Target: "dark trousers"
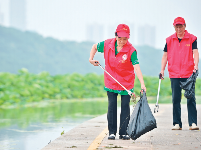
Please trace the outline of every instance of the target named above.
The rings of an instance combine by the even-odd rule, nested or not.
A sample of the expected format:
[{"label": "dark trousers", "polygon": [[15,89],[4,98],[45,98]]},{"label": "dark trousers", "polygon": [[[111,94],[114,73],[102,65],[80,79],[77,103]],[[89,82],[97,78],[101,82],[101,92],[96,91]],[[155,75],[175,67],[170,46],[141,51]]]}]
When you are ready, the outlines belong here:
[{"label": "dark trousers", "polygon": [[[115,134],[116,136],[117,130],[117,95],[119,94],[111,92],[107,92],[108,98],[108,110],[107,117],[108,123],[109,135],[111,134]],[[128,95],[121,95],[121,109],[120,120],[119,135],[127,135],[127,132],[126,132],[128,124],[129,124],[130,116],[130,96]]]},{"label": "dark trousers", "polygon": [[[182,129],[181,114],[181,104],[180,106],[181,98],[181,90],[182,90],[180,86],[180,81],[184,82],[188,79],[186,78],[172,78],[170,79],[171,81],[172,95],[173,111],[173,125],[178,124]],[[191,126],[193,122],[194,123],[197,125],[197,115],[195,93],[192,98],[188,99],[187,100],[188,117],[189,126]]]}]

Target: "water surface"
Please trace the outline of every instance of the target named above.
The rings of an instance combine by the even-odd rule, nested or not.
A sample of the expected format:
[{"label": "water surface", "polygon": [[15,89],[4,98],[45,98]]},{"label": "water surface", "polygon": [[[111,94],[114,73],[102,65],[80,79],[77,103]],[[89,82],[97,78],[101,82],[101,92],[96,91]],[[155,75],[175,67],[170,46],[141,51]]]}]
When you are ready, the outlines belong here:
[{"label": "water surface", "polygon": [[16,108],[10,109],[0,109],[0,150],[8,150],[12,149],[21,150],[38,150],[46,146],[49,142],[54,140],[60,136],[63,131],[65,133],[76,126],[90,119],[103,114],[107,112],[107,108],[108,106],[107,101],[103,100],[92,100],[90,101],[68,101],[58,102],[56,101],[48,102],[48,105],[37,107]]}]

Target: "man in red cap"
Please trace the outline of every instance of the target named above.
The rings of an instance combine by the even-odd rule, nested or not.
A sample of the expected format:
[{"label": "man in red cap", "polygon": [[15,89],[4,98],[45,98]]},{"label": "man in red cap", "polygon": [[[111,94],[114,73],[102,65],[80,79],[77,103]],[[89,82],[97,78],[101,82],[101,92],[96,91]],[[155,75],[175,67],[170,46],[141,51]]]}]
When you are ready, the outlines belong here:
[{"label": "man in red cap", "polygon": [[[95,66],[98,66],[99,62],[97,60],[93,60],[94,56],[97,51],[104,53],[105,64],[105,68],[108,73],[112,76],[126,88],[132,92],[134,91],[134,82],[135,76],[134,69],[136,73],[141,84],[141,89],[146,90],[143,79],[139,64],[137,57],[137,53],[135,48],[128,42],[130,35],[130,30],[128,26],[124,24],[118,24],[115,34],[115,38],[105,40],[105,41],[93,45],[90,54],[89,62]],[[119,134],[119,138],[124,140],[128,140],[130,139],[126,132],[127,128],[130,118],[130,96],[127,91],[126,91],[115,81],[106,73],[104,73],[104,81],[105,85],[104,89],[107,91],[108,99],[108,111],[107,115],[108,123],[109,135],[108,140],[114,140],[117,132],[117,95],[120,94],[121,96],[121,110],[120,119]]]},{"label": "man in red cap", "polygon": [[[161,67],[161,73],[164,77],[164,73],[165,67],[168,61],[168,67],[169,77],[171,81],[172,94],[173,112],[173,126],[172,130],[181,130],[182,128],[181,115],[181,108],[180,104],[181,100],[181,91],[180,82],[184,82],[191,76],[194,71],[195,73],[198,69],[199,55],[197,45],[197,37],[192,34],[188,33],[185,29],[186,28],[186,24],[184,18],[180,17],[178,17],[174,20],[173,24],[176,32],[172,35],[167,38],[166,40],[166,44],[164,49],[164,53],[162,58]],[[191,99],[187,99],[188,117],[189,126],[189,130],[199,130],[199,127],[197,125],[197,114],[195,98],[195,92]]]}]

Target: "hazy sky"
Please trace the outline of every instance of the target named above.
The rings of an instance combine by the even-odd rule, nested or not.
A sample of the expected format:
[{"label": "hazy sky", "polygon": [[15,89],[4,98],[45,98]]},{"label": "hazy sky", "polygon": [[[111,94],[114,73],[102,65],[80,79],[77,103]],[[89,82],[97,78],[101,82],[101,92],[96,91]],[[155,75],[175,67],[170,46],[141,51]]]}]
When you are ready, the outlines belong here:
[{"label": "hazy sky", "polygon": [[[173,21],[177,16],[181,16],[185,18],[187,25],[187,30],[198,37],[198,46],[200,45],[201,31],[200,29],[201,25],[201,0],[27,0],[27,30],[35,31],[45,36],[51,36],[58,39],[65,40],[69,40],[82,41],[86,39],[86,24],[96,23],[104,25],[105,28],[110,25],[116,26],[120,23],[134,24],[136,28],[135,29],[136,33],[138,27],[142,25],[151,25],[156,27],[156,47],[162,49],[165,44],[165,38],[170,35],[174,33]],[[8,4],[9,0],[0,0],[0,11],[5,14],[5,25],[9,26],[8,17],[9,16],[8,9]],[[136,34],[131,36],[137,37]]]}]

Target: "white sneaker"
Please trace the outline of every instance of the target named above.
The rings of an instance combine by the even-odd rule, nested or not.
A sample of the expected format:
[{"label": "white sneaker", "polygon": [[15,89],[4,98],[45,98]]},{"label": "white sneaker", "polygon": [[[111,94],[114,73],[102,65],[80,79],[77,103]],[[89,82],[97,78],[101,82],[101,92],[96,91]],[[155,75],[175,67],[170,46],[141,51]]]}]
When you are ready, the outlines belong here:
[{"label": "white sneaker", "polygon": [[182,128],[180,128],[179,124],[175,124],[175,126],[173,126],[172,130],[182,130]]},{"label": "white sneaker", "polygon": [[192,126],[189,127],[189,130],[199,130],[199,127],[195,125],[197,124],[193,123],[192,122]]},{"label": "white sneaker", "polygon": [[130,140],[130,137],[127,135],[121,135],[120,134],[119,139],[127,140]]},{"label": "white sneaker", "polygon": [[108,140],[115,140],[115,135],[114,134],[110,134],[108,138]]}]

